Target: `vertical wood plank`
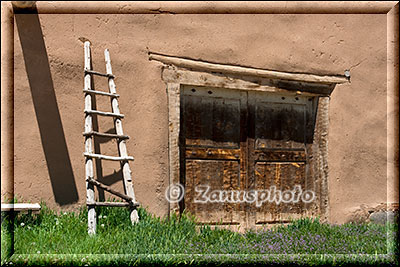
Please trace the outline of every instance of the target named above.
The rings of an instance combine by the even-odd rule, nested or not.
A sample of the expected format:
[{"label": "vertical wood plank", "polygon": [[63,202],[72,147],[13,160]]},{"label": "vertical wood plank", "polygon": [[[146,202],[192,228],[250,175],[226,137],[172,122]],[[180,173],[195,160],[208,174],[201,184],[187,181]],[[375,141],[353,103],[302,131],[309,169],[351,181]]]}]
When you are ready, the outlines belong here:
[{"label": "vertical wood plank", "polygon": [[[132,175],[131,170],[129,165],[129,161],[122,161],[121,165],[123,176],[125,191],[126,194],[131,197],[133,202],[136,202],[136,200],[132,182]],[[128,155],[127,151],[126,142],[124,139],[118,139],[119,157],[127,157]],[[105,55],[106,70],[107,74],[112,75],[112,70],[110,56],[109,51],[107,48],[104,53]],[[123,131],[122,122],[120,118],[115,118],[114,121],[116,132],[119,135],[124,135]],[[130,213],[130,217],[132,224],[138,222],[139,218],[138,213],[136,207],[131,207]],[[116,114],[120,114],[119,106],[117,98],[112,98],[111,100],[112,112]],[[109,92],[116,95],[116,88],[113,76],[108,77]]]},{"label": "vertical wood plank", "polygon": [[[248,92],[241,92],[240,109],[240,132],[239,136],[240,146],[240,172],[238,188],[244,191],[246,188],[247,179],[248,175],[248,152],[249,154],[248,145]],[[240,221],[240,226],[244,229],[248,228],[247,222],[246,207],[246,203],[241,203],[235,206],[239,211],[237,219]]]},{"label": "vertical wood plank", "polygon": [[[93,158],[86,157],[85,167],[86,177],[87,199],[87,203],[95,203],[94,185],[89,183],[87,180],[93,178]],[[88,234],[96,234],[96,213],[95,206],[89,204],[88,209]],[[85,62],[84,66],[85,70],[91,70],[90,42],[86,41],[84,44],[84,58]],[[85,133],[91,132],[93,129],[92,118],[91,114],[86,113],[85,120]],[[85,138],[85,153],[93,153],[92,142],[92,135],[86,135]],[[85,110],[92,110],[92,97],[88,92],[85,96]],[[86,73],[84,80],[84,90],[92,90],[91,85],[91,75]]]},{"label": "vertical wood plank", "polygon": [[329,173],[328,166],[328,139],[329,117],[329,107],[330,97],[319,97],[318,105],[317,122],[316,137],[318,144],[318,171],[318,175],[320,179],[320,198],[321,220],[326,221],[329,215],[329,211],[328,206],[329,199],[328,174]]},{"label": "vertical wood plank", "polygon": [[[169,185],[180,183],[180,153],[179,142],[180,120],[180,83],[168,83],[167,86],[168,106],[169,118],[169,134],[168,138],[169,146]],[[170,215],[174,213],[178,215],[179,209],[179,203],[169,203],[169,207]]]},{"label": "vertical wood plank", "polygon": [[[263,171],[257,170],[255,152],[255,128],[256,98],[254,92],[248,92],[247,107],[247,156],[247,175],[245,185],[245,190],[257,190],[257,180],[265,179]],[[246,217],[246,224],[248,229],[255,228],[256,223],[257,219],[257,210],[255,206],[247,203],[245,203]],[[261,184],[260,187],[262,187],[265,185]]]}]

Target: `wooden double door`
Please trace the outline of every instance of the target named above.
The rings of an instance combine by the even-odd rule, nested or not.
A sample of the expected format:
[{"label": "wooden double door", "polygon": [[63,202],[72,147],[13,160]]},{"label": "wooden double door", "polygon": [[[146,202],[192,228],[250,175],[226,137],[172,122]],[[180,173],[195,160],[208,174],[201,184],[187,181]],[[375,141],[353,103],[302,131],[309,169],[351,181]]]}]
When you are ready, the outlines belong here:
[{"label": "wooden double door", "polygon": [[181,210],[187,210],[198,218],[198,223],[233,225],[240,225],[245,228],[271,223],[284,222],[294,218],[318,213],[318,182],[313,173],[313,138],[317,102],[317,98],[272,93],[201,87],[183,86],[181,98],[181,127],[180,131],[181,171],[181,182],[185,187],[185,195],[180,204]]}]

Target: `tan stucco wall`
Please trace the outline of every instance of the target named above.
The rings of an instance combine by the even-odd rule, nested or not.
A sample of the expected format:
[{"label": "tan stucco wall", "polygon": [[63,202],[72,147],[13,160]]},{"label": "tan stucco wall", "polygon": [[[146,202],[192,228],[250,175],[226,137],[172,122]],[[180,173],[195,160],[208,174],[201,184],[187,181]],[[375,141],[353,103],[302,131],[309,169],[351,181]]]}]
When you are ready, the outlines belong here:
[{"label": "tan stucco wall", "polygon": [[[46,67],[46,63],[36,63],[34,58],[29,61],[31,72],[27,74],[22,46],[26,53],[34,51],[40,36],[35,35],[21,44],[18,27],[36,15],[18,15],[16,19],[14,72],[15,78],[15,194],[33,202],[43,200],[53,207],[74,208],[84,204],[86,195],[84,176],[84,141],[82,134],[84,124],[83,65],[83,43],[78,39],[84,37],[92,41],[92,53],[94,69],[100,71],[105,69],[103,52],[106,47],[110,50],[113,70],[116,76],[117,91],[120,95],[120,109],[125,115],[124,132],[132,137],[127,143],[129,153],[135,157],[132,169],[137,200],[158,216],[168,213],[168,205],[164,198],[164,191],[168,183],[168,117],[166,87],[161,78],[161,67],[159,63],[148,60],[147,50],[216,62],[293,72],[310,72],[318,74],[343,74],[345,69],[351,69],[351,84],[337,85],[331,98],[330,115],[329,154],[330,221],[336,223],[346,222],[351,211],[363,204],[374,206],[386,200],[386,14],[314,14],[279,15],[275,14],[244,15],[232,14],[221,15],[203,14],[172,15],[165,14],[40,14],[39,17],[49,64],[51,77],[34,78]],[[63,128],[53,130],[60,141],[64,132],[67,152],[61,148],[65,162],[46,159],[31,94],[31,89],[40,95],[40,82],[49,85],[49,80],[53,85]],[[44,94],[36,107],[42,115],[53,108],[46,106],[46,102],[51,102],[49,95]],[[46,147],[50,155],[56,155],[61,144],[46,139]],[[55,167],[66,171],[50,178],[47,161]],[[115,143],[100,146],[104,154],[115,154]],[[110,164],[102,172],[106,176],[119,168],[117,164]],[[109,101],[97,102],[104,110],[110,110]],[[98,89],[105,89],[105,81],[95,84]],[[41,129],[53,129],[43,120]],[[63,192],[56,204],[55,192]],[[67,165],[68,157],[71,165],[73,177]],[[106,130],[113,125],[109,123],[100,129]],[[114,187],[122,189],[122,183],[116,183]],[[49,114],[50,121],[55,119],[54,115]]]}]

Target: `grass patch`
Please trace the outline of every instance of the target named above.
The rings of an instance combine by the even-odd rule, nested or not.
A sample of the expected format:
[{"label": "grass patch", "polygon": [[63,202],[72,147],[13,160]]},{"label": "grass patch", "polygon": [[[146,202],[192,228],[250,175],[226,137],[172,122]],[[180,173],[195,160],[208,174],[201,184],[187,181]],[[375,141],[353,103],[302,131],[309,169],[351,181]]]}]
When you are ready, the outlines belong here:
[{"label": "grass patch", "polygon": [[[87,233],[87,211],[56,213],[42,204],[42,210],[38,215],[20,214],[14,218],[14,223],[10,224],[10,218],[2,219],[1,236],[2,253],[1,264],[7,264],[11,261],[13,265],[121,265],[148,265],[157,264],[171,266],[186,264],[196,265],[211,264],[235,264],[272,263],[281,264],[292,263],[318,265],[318,264],[359,263],[397,265],[398,261],[395,255],[398,251],[395,235],[398,231],[398,224],[379,225],[375,224],[352,224],[336,225],[322,224],[318,220],[304,219],[294,221],[288,226],[280,225],[270,230],[250,231],[242,234],[223,229],[212,229],[208,226],[196,227],[195,219],[187,213],[180,217],[160,218],[150,215],[144,208],[139,209],[140,222],[135,226],[130,225],[128,209],[103,207],[98,208],[97,234],[91,237]],[[10,259],[10,252],[7,248],[13,238],[14,252]],[[388,239],[388,235],[394,237]]]}]

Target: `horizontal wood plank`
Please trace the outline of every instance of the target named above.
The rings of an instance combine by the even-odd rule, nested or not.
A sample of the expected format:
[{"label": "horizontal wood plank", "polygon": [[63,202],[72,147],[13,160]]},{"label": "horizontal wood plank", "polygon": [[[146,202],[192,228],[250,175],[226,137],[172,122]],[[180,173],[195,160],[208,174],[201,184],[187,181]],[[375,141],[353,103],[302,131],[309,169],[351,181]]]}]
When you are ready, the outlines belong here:
[{"label": "horizontal wood plank", "polygon": [[240,149],[230,149],[210,148],[209,148],[187,147],[186,150],[185,155],[187,159],[218,159],[235,160],[239,160],[240,156]]},{"label": "horizontal wood plank", "polygon": [[305,151],[283,150],[254,150],[256,162],[257,161],[261,161],[280,162],[291,162],[306,161],[306,155]]},{"label": "horizontal wood plank", "polygon": [[319,75],[313,74],[293,73],[270,70],[239,66],[216,63],[212,63],[198,60],[188,59],[174,56],[159,54],[160,53],[149,52],[149,59],[159,61],[165,64],[189,69],[200,70],[211,72],[217,72],[262,77],[274,79],[280,79],[293,81],[308,82],[330,84],[337,84],[350,82],[344,75]]},{"label": "horizontal wood plank", "polygon": [[1,211],[30,211],[28,210],[35,211],[39,211],[41,208],[40,204],[36,203],[10,203],[12,204],[1,203]]},{"label": "horizontal wood plank", "polygon": [[[328,94],[327,92],[330,91],[329,86],[324,84],[319,86],[325,90],[314,90],[315,92],[296,90],[287,90],[276,86],[277,82],[272,82],[266,78],[246,79],[240,76],[234,76],[232,75],[228,77],[218,74],[201,71],[195,71],[175,69],[167,67],[165,67],[162,72],[162,77],[164,81],[174,83],[180,82],[178,83],[194,86],[204,86],[221,88],[221,87],[230,89],[241,90],[265,92],[278,93],[288,95],[295,95],[316,96]],[[300,82],[296,83],[300,85]]]}]

